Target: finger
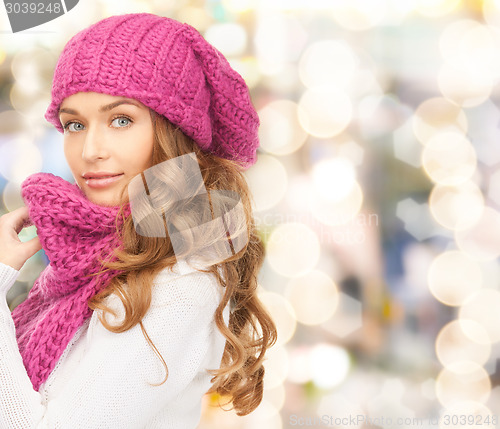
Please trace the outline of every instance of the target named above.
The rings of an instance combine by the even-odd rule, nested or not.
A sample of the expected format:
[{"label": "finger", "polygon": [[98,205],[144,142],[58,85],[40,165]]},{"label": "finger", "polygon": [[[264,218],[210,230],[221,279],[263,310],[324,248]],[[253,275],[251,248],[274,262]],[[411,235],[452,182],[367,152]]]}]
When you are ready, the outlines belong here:
[{"label": "finger", "polygon": [[42,249],[42,246],[38,236],[37,236],[30,240],[29,240],[32,244],[34,252],[33,253],[33,254],[37,252]]},{"label": "finger", "polygon": [[17,234],[19,234],[24,227],[27,226],[26,224],[29,219],[29,212],[28,207],[24,206],[22,206],[17,209],[12,211],[12,221],[11,228],[14,228]]},{"label": "finger", "polygon": [[2,223],[1,222],[2,229],[5,229],[10,230],[15,228],[17,216],[22,210],[17,209],[2,215],[1,219]]},{"label": "finger", "polygon": [[36,237],[33,238],[24,243],[26,246],[28,255],[27,258],[31,257],[32,256],[40,250],[42,249],[42,247],[39,239],[37,235]]}]

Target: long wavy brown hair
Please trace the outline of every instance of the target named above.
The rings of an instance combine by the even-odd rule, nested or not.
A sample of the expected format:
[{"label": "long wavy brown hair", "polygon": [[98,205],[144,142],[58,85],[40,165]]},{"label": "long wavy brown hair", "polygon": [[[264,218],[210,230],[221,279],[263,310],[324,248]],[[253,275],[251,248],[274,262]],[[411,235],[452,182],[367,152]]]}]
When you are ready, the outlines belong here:
[{"label": "long wavy brown hair", "polygon": [[[259,405],[262,399],[264,371],[263,362],[266,350],[277,341],[276,325],[257,296],[257,276],[265,257],[265,247],[255,227],[251,203],[251,195],[241,167],[238,163],[202,151],[195,142],[161,115],[150,109],[154,132],[153,165],[194,152],[208,193],[219,190],[231,191],[239,196],[244,214],[244,225],[235,225],[241,235],[243,229],[247,244],[239,251],[220,263],[211,266],[205,271],[213,274],[224,289],[224,294],[214,314],[216,325],[227,341],[219,369],[210,369],[212,386],[207,393],[217,393],[231,403],[237,415],[247,415]],[[98,275],[108,270],[119,270],[120,274],[115,276],[104,289],[89,300],[88,305],[93,310],[100,309],[116,316],[115,312],[104,303],[105,298],[114,292],[121,299],[126,314],[121,325],[112,325],[107,322],[104,314],[99,316],[101,323],[109,330],[116,333],[123,332],[139,324],[146,339],[164,365],[166,372],[165,378],[158,386],[168,379],[168,366],[148,335],[142,323],[142,319],[150,307],[154,277],[162,270],[174,266],[177,260],[171,237],[149,237],[137,234],[132,215],[125,215],[123,203],[116,219],[117,232],[123,244],[122,248],[114,250],[113,257],[101,261],[102,270],[92,275]],[[223,321],[223,310],[229,302],[231,309],[228,326]],[[190,215],[187,208],[178,219],[182,224]],[[126,186],[121,194],[122,202],[127,202]],[[171,184],[168,177],[164,177],[167,186]]]}]

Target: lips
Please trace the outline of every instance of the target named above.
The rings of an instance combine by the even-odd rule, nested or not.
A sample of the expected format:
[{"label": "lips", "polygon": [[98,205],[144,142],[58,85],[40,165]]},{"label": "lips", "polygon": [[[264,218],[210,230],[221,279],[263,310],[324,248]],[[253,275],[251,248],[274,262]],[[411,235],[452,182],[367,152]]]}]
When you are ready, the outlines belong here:
[{"label": "lips", "polygon": [[95,176],[85,175],[85,181],[87,185],[91,188],[103,188],[108,186],[118,181],[122,178],[123,174],[124,173],[116,175],[107,175]]},{"label": "lips", "polygon": [[90,179],[103,179],[118,176],[116,175],[107,175],[105,176],[88,176],[85,178]]},{"label": "lips", "polygon": [[116,176],[124,173],[119,173],[100,171],[102,172],[87,172],[81,176],[85,179],[95,179],[106,178]]}]

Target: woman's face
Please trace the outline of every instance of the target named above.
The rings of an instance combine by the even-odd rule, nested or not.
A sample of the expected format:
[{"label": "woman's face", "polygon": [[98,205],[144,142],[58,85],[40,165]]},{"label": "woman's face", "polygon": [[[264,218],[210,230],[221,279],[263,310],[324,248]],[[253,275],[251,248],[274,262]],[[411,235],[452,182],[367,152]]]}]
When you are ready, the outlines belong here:
[{"label": "woman's face", "polygon": [[[154,136],[153,126],[148,108],[137,100],[124,97],[92,92],[79,92],[64,99],[59,109],[59,118],[64,130],[64,152],[68,163],[76,182],[90,201],[105,206],[118,205],[120,192],[132,178],[152,166],[152,160]],[[111,178],[97,178],[97,176],[115,176]]]}]

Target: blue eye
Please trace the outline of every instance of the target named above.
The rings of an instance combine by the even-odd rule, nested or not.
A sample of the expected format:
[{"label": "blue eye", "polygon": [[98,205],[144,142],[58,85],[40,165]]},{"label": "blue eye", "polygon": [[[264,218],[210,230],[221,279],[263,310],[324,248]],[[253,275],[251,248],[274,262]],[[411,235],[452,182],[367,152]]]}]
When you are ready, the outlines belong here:
[{"label": "blue eye", "polygon": [[80,130],[81,130],[81,128],[76,130],[75,129],[71,129],[70,130],[71,125],[78,125],[83,127],[84,126],[80,123],[72,121],[71,121],[67,123],[66,123],[63,128],[66,130],[68,130],[69,128],[69,131],[74,132]]},{"label": "blue eye", "polygon": [[[125,128],[129,126],[133,121],[129,118],[125,116],[119,116],[115,118],[114,118],[111,123],[115,123],[115,121],[120,121],[115,124],[116,129],[117,128]],[[85,128],[84,127],[81,123],[73,121],[69,121],[63,126],[64,130],[68,130],[71,132],[76,132],[80,131]],[[72,129],[71,127],[72,125],[76,125]],[[78,128],[74,128],[77,126],[78,126]]]},{"label": "blue eye", "polygon": [[131,121],[130,119],[124,116],[121,116],[114,119],[113,119],[112,123],[118,120],[125,121],[127,122],[123,123],[125,122],[118,123],[122,125],[117,126],[119,127],[124,127],[128,126]]}]

